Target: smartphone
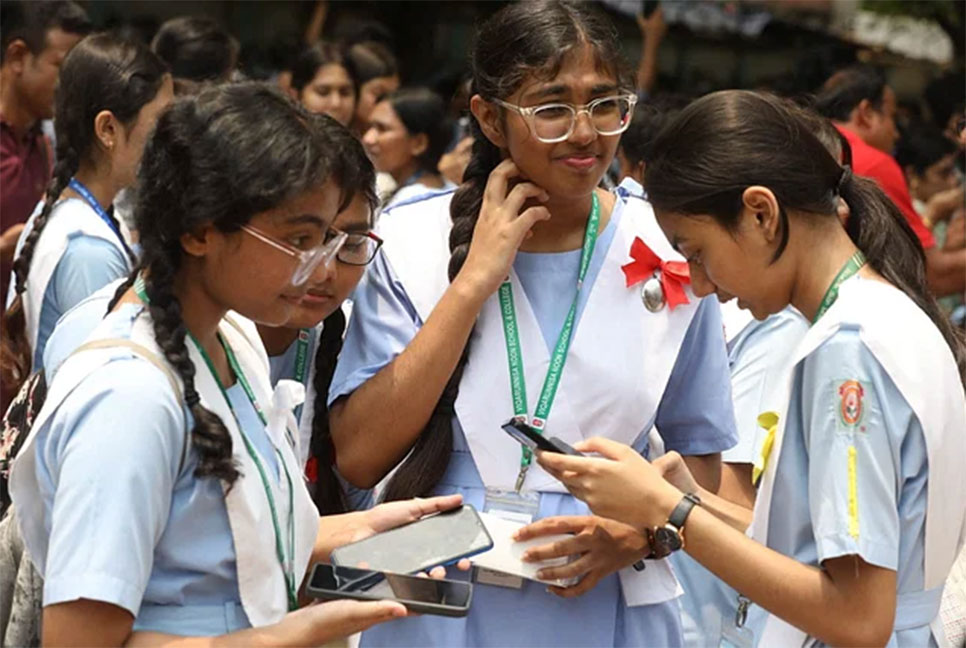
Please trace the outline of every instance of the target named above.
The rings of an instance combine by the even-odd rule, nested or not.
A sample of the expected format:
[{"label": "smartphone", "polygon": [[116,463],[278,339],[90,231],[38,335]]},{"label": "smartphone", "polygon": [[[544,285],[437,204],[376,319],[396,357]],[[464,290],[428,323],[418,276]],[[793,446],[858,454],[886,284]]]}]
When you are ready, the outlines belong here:
[{"label": "smartphone", "polygon": [[336,566],[319,562],[314,567],[305,591],[309,596],[323,600],[347,599],[362,600],[392,600],[400,602],[410,611],[426,614],[456,617],[466,616],[472,599],[472,583],[450,580],[439,580],[408,575],[363,569]]},{"label": "smartphone", "polygon": [[503,430],[522,445],[533,451],[539,450],[576,456],[584,456],[570,445],[556,437],[546,438],[527,424],[512,418],[502,426]]},{"label": "smartphone", "polygon": [[492,548],[493,542],[477,511],[471,505],[464,505],[459,508],[429,516],[405,525],[335,549],[331,553],[331,562],[337,566],[356,567],[363,563],[370,569],[398,573],[412,573],[455,562],[462,558],[472,556]]}]

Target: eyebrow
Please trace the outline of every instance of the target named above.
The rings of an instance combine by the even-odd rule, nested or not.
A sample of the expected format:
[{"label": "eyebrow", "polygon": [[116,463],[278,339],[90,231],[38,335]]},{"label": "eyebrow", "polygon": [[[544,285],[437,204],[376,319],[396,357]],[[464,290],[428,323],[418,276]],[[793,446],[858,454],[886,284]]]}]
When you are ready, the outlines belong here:
[{"label": "eyebrow", "polygon": [[283,224],[288,225],[308,224],[317,226],[321,228],[325,227],[325,222],[321,217],[311,214],[300,214],[302,215],[291,216],[284,219]]},{"label": "eyebrow", "polygon": [[354,233],[364,234],[368,232],[370,228],[369,229],[368,223],[351,223],[339,229],[347,233]]},{"label": "eyebrow", "polygon": [[[568,90],[567,86],[560,84],[555,84],[531,92],[524,95],[523,100],[530,99],[530,100],[544,98],[556,95],[563,94]],[[618,90],[619,86],[615,83],[609,83],[607,84],[599,84],[592,87],[590,91],[591,96],[598,95]]]}]

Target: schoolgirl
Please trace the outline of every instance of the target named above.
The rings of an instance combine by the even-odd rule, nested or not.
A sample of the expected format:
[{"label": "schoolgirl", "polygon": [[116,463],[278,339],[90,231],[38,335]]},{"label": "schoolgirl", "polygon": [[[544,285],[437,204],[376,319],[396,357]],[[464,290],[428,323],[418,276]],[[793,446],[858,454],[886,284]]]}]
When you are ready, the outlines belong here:
[{"label": "schoolgirl", "polygon": [[44,577],[43,639],[50,644],[109,645],[162,641],[168,635],[204,637],[227,635],[227,642],[250,645],[315,645],[406,613],[399,604],[343,602],[299,609],[299,588],[311,561],[325,558],[332,547],[457,504],[458,498],[399,503],[393,507],[320,519],[303,483],[285,389],[271,391],[267,358],[248,317],[278,325],[286,320],[304,295],[306,278],[340,251],[346,234],[329,230],[342,196],[331,170],[336,148],[318,120],[263,84],[224,85],[178,101],[159,120],[141,166],[136,218],[144,256],[139,268],[119,289],[111,312],[57,372],[44,405],[13,468],[10,485],[26,547]]},{"label": "schoolgirl", "polygon": [[[541,457],[541,463],[596,512],[650,531],[656,556],[682,548],[741,594],[736,617],[722,620],[722,639],[733,645],[943,645],[937,617],[944,580],[963,541],[966,491],[962,344],[927,289],[922,251],[913,232],[885,195],[870,181],[855,177],[828,153],[805,122],[775,98],[748,91],[725,91],[706,96],[689,106],[660,134],[645,172],[646,188],[664,232],[689,261],[696,293],[736,296],[759,318],[779,311],[791,302],[813,325],[791,355],[792,370],[784,384],[783,408],[771,418],[766,459],[753,516],[696,485],[673,453],[652,466],[627,447],[607,440],[592,440],[578,449],[602,453],[606,459]],[[838,220],[839,198],[850,212],[844,229]]]},{"label": "schoolgirl", "polygon": [[542,520],[531,527],[537,535],[573,532],[573,539],[541,548],[541,557],[580,555],[574,563],[543,572],[548,579],[578,577],[576,586],[552,589],[561,601],[536,582],[514,583],[478,575],[472,610],[466,619],[414,619],[395,625],[391,634],[364,633],[363,645],[678,645],[681,641],[676,582],[665,562],[659,560],[640,572],[632,568],[647,549],[637,530],[592,516],[536,465],[500,427],[510,418],[521,417],[570,443],[601,432],[646,451],[647,431],[656,423],[668,446],[684,453],[712,488],[716,488],[720,453],[736,440],[718,303],[694,299],[678,269],[682,263],[661,234],[646,202],[596,189],[635,104],[619,69],[613,29],[584,3],[515,3],[499,11],[481,27],[473,57],[475,149],[458,192],[401,206],[378,224],[386,243],[356,291],[353,316],[330,393],[330,423],[339,472],[357,487],[372,487],[402,462],[385,487],[385,499],[458,492],[475,507]]},{"label": "schoolgirl", "polygon": [[58,319],[71,307],[112,280],[128,275],[136,261],[125,227],[111,214],[111,205],[118,191],[132,183],[148,136],[160,112],[172,99],[172,82],[161,61],[144,46],[97,33],[82,40],[63,61],[55,100],[56,164],[43,201],[39,203],[18,242],[8,309],[3,319],[3,381],[13,389],[41,365],[45,343]]},{"label": "schoolgirl", "polygon": [[343,126],[348,126],[354,117],[359,91],[359,84],[352,61],[347,57],[343,48],[333,43],[320,42],[304,49],[293,63],[291,87],[299,102],[310,112],[327,114],[335,119]]},{"label": "schoolgirl", "polygon": [[379,101],[370,113],[370,126],[361,139],[378,172],[390,174],[397,188],[384,199],[385,209],[431,194],[455,189],[455,185],[446,180],[438,171],[439,160],[452,140],[452,124],[448,118],[445,103],[439,95],[426,88],[404,88]]}]

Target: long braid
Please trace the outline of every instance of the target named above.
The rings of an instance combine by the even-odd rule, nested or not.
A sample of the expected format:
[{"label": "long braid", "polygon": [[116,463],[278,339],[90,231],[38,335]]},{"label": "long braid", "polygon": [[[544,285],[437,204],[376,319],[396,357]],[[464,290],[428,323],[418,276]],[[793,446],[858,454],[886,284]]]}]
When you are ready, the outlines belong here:
[{"label": "long braid", "polygon": [[200,404],[200,396],[195,387],[196,368],[189,355],[186,343],[187,329],[183,320],[180,302],[171,290],[180,264],[181,249],[179,242],[168,248],[166,255],[159,255],[151,259],[145,284],[156,342],[169,362],[183,381],[184,399],[194,419],[194,425],[191,431],[192,444],[200,458],[195,474],[198,478],[212,476],[233,484],[240,474],[232,458],[232,440],[226,427],[219,417]]},{"label": "long braid", "polygon": [[18,390],[31,371],[33,356],[33,351],[26,327],[26,319],[23,300],[34,252],[55,205],[77,170],[80,162],[79,155],[68,142],[58,142],[57,161],[54,167],[52,177],[46,189],[43,208],[33,221],[30,232],[24,240],[21,250],[13,265],[16,297],[3,317],[3,340],[0,346],[0,378],[12,392]]},{"label": "long braid", "polygon": [[325,319],[316,355],[313,382],[315,397],[310,445],[311,455],[317,460],[317,478],[313,494],[313,498],[320,513],[324,515],[345,512],[348,508],[343,488],[334,470],[335,460],[334,450],[329,423],[327,400],[328,391],[334,374],[338,357],[342,347],[346,321],[343,311],[340,307]]},{"label": "long braid", "polygon": [[[468,357],[469,347],[468,342],[426,426],[420,435],[410,454],[388,483],[383,494],[384,502],[431,494],[445,472],[453,445],[452,423],[459,386]],[[490,173],[501,162],[501,151],[484,137],[475,118],[470,121],[475,140],[470,161],[465,171],[463,183],[454,195],[450,207],[453,225],[450,234],[450,258],[448,273],[451,282],[459,272],[466,259],[482,203],[484,190]]]}]

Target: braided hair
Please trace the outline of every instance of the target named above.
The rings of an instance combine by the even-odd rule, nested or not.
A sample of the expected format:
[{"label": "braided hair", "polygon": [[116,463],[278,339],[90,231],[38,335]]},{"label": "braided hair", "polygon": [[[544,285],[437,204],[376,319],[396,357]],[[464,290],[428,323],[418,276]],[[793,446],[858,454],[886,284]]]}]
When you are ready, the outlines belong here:
[{"label": "braided hair", "polygon": [[3,339],[0,348],[0,377],[11,390],[18,389],[31,370],[33,353],[27,333],[23,299],[34,252],[55,205],[82,163],[91,160],[96,154],[98,144],[94,130],[95,117],[102,111],[109,111],[125,126],[132,124],[137,118],[142,107],[154,99],[162,85],[166,71],[161,61],[144,46],[105,34],[94,34],[86,38],[73,48],[61,67],[55,98],[56,161],[51,179],[45,191],[42,209],[34,219],[13,266],[16,297],[3,317]]},{"label": "braided hair", "polygon": [[[587,3],[555,0],[514,3],[498,11],[481,26],[472,56],[472,92],[487,100],[506,98],[519,88],[527,78],[534,75],[550,79],[558,74],[568,54],[576,48],[590,46],[600,67],[611,70],[622,83],[627,83],[627,75],[614,27]],[[387,485],[383,497],[388,501],[430,494],[445,472],[452,446],[452,421],[459,385],[469,352],[468,343],[429,420],[410,454]],[[453,196],[450,211],[453,224],[449,239],[451,255],[447,272],[451,282],[459,272],[466,259],[482,204],[484,190],[490,174],[504,157],[504,153],[484,136],[475,116],[470,123],[474,143],[470,160],[463,177],[463,183]]]},{"label": "braided hair", "polygon": [[209,223],[221,232],[236,232],[256,215],[323,185],[330,175],[335,149],[325,131],[331,118],[310,114],[267,84],[249,82],[211,87],[194,96],[181,97],[160,118],[145,152],[139,174],[135,219],[143,252],[142,268],[156,342],[182,381],[185,401],[194,419],[190,440],[199,457],[196,476],[222,479],[230,486],[240,474],[232,459],[232,441],[222,420],[202,405],[195,384],[196,369],[188,354],[182,306],[173,289],[182,272],[185,255],[180,237]]}]

